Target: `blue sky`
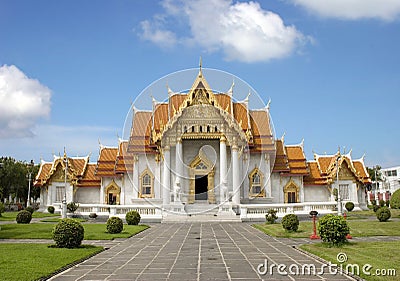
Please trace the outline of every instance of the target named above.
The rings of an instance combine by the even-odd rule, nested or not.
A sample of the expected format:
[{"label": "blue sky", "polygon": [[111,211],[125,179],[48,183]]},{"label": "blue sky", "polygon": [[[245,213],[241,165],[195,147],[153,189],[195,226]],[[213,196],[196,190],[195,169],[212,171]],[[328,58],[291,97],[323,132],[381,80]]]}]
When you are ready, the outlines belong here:
[{"label": "blue sky", "polygon": [[11,156],[21,160],[39,159],[52,160],[52,154],[62,153],[64,145],[71,156],[92,154],[92,161],[97,160],[99,139],[103,145],[117,145],[117,136],[122,136],[125,118],[132,102],[152,82],[175,71],[198,67],[200,55],[204,67],[223,70],[239,77],[253,87],[266,103],[271,98],[271,113],[278,139],[285,133],[285,143],[290,144],[300,143],[304,137],[307,159],[313,159],[313,152],[334,154],[340,145],[343,151],[352,149],[353,158],[360,158],[365,152],[367,165],[379,164],[385,167],[400,164],[400,153],[398,147],[399,131],[400,53],[400,1],[364,0],[276,0],[255,2],[218,0],[209,1],[177,0],[152,1],[29,1],[1,0],[0,6],[0,155]]}]

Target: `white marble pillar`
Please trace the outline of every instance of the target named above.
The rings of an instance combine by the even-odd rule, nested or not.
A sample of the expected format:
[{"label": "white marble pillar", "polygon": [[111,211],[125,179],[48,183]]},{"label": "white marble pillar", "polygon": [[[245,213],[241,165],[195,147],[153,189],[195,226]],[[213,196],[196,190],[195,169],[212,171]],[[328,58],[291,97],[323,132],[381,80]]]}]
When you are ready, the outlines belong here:
[{"label": "white marble pillar", "polygon": [[163,165],[163,177],[162,188],[163,200],[163,204],[164,206],[170,204],[170,148],[169,146],[165,146],[163,150],[164,154]]},{"label": "white marble pillar", "polygon": [[226,139],[223,135],[220,139],[220,203],[224,202],[226,199],[225,193],[227,192],[226,188],[227,176],[227,158],[226,143]]},{"label": "white marble pillar", "polygon": [[133,175],[132,179],[133,189],[133,198],[138,198],[139,194],[140,183],[139,166],[138,155],[133,155]]},{"label": "white marble pillar", "polygon": [[100,191],[99,198],[99,202],[100,204],[104,204],[107,203],[103,200],[105,199],[104,188],[103,181],[101,179]]},{"label": "white marble pillar", "polygon": [[265,187],[264,187],[266,192],[265,197],[267,197],[271,198],[272,196],[272,177],[271,170],[270,155],[271,154],[267,153],[265,155],[265,176],[266,182]]},{"label": "white marble pillar", "polygon": [[183,172],[183,153],[182,142],[180,138],[178,138],[176,144],[176,150],[175,161],[176,177],[179,181],[180,183],[182,182]]},{"label": "white marble pillar", "polygon": [[238,205],[240,204],[240,179],[239,158],[239,153],[237,144],[234,142],[232,146],[232,166],[233,182],[232,180],[233,186],[233,193],[232,200],[233,204]]}]

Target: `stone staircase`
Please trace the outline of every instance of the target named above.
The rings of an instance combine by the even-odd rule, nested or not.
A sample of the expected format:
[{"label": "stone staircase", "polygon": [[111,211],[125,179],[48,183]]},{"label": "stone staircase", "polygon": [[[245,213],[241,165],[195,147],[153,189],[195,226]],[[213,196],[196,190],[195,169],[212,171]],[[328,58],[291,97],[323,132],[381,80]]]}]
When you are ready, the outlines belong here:
[{"label": "stone staircase", "polygon": [[241,222],[240,216],[233,214],[234,213],[219,212],[219,205],[215,204],[210,204],[207,202],[200,202],[202,201],[191,204],[187,204],[185,207],[185,213],[177,214],[179,213],[164,212],[162,223],[171,222]]}]

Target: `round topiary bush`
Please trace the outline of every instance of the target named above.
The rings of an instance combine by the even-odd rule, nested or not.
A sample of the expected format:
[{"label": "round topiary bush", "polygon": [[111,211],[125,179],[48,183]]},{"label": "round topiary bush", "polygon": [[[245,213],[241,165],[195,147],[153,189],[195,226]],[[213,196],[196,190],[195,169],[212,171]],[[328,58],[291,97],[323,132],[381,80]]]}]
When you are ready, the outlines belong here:
[{"label": "round topiary bush", "polygon": [[339,246],[347,241],[346,236],[350,232],[346,220],[341,216],[330,214],[328,214],[319,219],[318,226],[318,231],[322,241],[330,244],[334,246]]},{"label": "round topiary bush", "polygon": [[351,212],[354,208],[355,206],[353,202],[347,202],[345,205],[346,210],[349,212]]},{"label": "round topiary bush", "polygon": [[294,214],[288,214],[283,217],[281,222],[284,229],[290,232],[294,232],[298,230],[299,222],[298,217]]},{"label": "round topiary bush", "polygon": [[29,224],[32,218],[32,214],[28,211],[27,210],[23,210],[19,212],[18,213],[16,217],[16,222],[19,224]]},{"label": "round topiary bush", "polygon": [[377,212],[380,207],[379,205],[373,205],[373,211],[376,212]]},{"label": "round topiary bush", "polygon": [[276,216],[277,211],[273,209],[269,209],[267,212],[266,216],[265,214],[266,220],[266,222],[270,224],[274,224],[275,222],[278,218],[277,214]]},{"label": "round topiary bush", "polygon": [[132,210],[134,211],[130,211],[127,213],[125,218],[128,225],[138,225],[141,219],[141,218],[140,214],[136,211]]},{"label": "round topiary bush", "polygon": [[30,212],[32,215],[34,211],[34,208],[30,206],[27,206],[25,209],[25,210]]},{"label": "round topiary bush", "polygon": [[382,199],[380,199],[379,202],[379,206],[381,207],[385,206],[385,201]]},{"label": "round topiary bush", "polygon": [[114,234],[119,233],[121,233],[123,229],[123,220],[118,217],[112,217],[107,220],[107,229],[108,233]]},{"label": "round topiary bush", "polygon": [[380,222],[384,222],[388,221],[391,216],[391,212],[389,208],[385,206],[380,208],[379,208],[376,213],[377,218]]},{"label": "round topiary bush", "polygon": [[54,228],[52,232],[52,237],[55,242],[57,247],[62,248],[76,248],[80,246],[82,241],[84,237],[84,229],[81,223],[73,219],[65,218],[60,221]]},{"label": "round topiary bush", "polygon": [[52,206],[49,206],[47,209],[47,210],[50,214],[54,214],[55,210],[56,209]]},{"label": "round topiary bush", "polygon": [[390,200],[390,204],[391,208],[396,209],[400,209],[400,189],[396,190],[392,195]]}]

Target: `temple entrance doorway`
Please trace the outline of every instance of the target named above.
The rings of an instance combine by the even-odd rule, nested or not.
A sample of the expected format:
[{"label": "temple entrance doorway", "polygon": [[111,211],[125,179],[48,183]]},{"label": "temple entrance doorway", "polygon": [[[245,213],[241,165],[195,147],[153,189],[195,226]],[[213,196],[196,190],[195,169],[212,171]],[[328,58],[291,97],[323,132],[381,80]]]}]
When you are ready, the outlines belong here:
[{"label": "temple entrance doorway", "polygon": [[196,175],[195,178],[195,200],[208,200],[208,175]]}]

